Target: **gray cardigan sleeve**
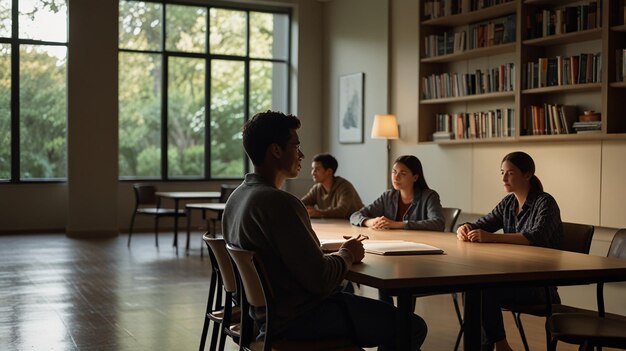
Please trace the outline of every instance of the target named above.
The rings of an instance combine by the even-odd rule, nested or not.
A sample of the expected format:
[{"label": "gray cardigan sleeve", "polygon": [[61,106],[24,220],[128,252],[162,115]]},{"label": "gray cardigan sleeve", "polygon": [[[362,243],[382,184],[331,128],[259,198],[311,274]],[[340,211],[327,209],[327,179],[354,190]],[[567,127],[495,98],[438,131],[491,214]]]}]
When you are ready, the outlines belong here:
[{"label": "gray cardigan sleeve", "polygon": [[350,224],[357,226],[362,226],[362,223],[367,219],[381,216],[385,214],[385,199],[388,197],[387,192],[385,192],[371,204],[364,207],[358,211],[354,212],[350,217]]},{"label": "gray cardigan sleeve", "polygon": [[406,215],[404,221],[404,228],[412,230],[420,230],[443,231],[445,227],[445,221],[438,193],[429,189],[421,191],[420,196],[414,200],[413,206],[415,207],[412,212]]}]

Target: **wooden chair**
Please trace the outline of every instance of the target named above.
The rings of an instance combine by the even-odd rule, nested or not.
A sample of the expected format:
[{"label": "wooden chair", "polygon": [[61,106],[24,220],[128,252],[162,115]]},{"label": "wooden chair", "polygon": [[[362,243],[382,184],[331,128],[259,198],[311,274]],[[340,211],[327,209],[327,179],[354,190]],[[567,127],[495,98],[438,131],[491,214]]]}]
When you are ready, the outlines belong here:
[{"label": "wooden chair", "polygon": [[[131,218],[127,246],[130,246],[134,223],[136,215],[144,215],[153,216],[155,221],[155,244],[158,248],[158,228],[159,218],[164,217],[173,217],[177,214],[175,209],[165,208],[160,208],[160,198],[156,194],[156,186],[137,183],[133,185],[133,188],[135,196],[135,207]],[[178,216],[186,216],[186,211],[182,210],[178,210]]]},{"label": "wooden chair", "polygon": [[[589,350],[594,347],[600,351],[602,346],[614,348],[626,349],[626,316],[605,313],[602,283],[597,283],[597,300],[598,312],[584,309],[579,309],[573,313],[555,313],[548,319],[547,326],[548,331],[551,336],[550,350],[555,351],[559,340],[567,343],[581,345],[583,350]],[[626,259],[626,229],[620,229],[614,236],[607,254],[608,258]]]},{"label": "wooden chair", "polygon": [[[240,336],[238,323],[240,319],[240,309],[237,305],[233,307],[233,297],[237,290],[237,281],[230,257],[226,249],[224,240],[220,238],[215,238],[205,234],[203,239],[207,246],[212,268],[211,282],[199,350],[204,351],[210,322],[214,323],[209,351],[224,350],[225,344],[226,336],[230,336],[237,341]],[[224,299],[222,299],[222,289],[225,294]],[[216,344],[219,336],[219,345]]]},{"label": "wooden chair", "polygon": [[267,274],[260,260],[256,259],[254,252],[238,248],[227,244],[227,249],[238,270],[241,289],[240,294],[242,311],[246,311],[249,306],[257,308],[265,308],[265,330],[263,341],[253,341],[253,319],[246,313],[242,314],[240,346],[242,350],[256,350],[305,351],[321,350],[342,351],[358,351],[363,350],[347,339],[320,341],[289,341],[276,339],[272,329],[274,299],[272,290],[267,280]]},{"label": "wooden chair", "polygon": [[[528,305],[506,305],[502,308],[511,312],[521,337],[525,350],[529,351],[529,347],[526,338],[521,318],[522,313],[535,316],[548,318],[554,313],[567,313],[577,310],[574,307],[562,304],[551,304],[549,301],[549,288],[545,287],[548,304]],[[594,226],[582,224],[563,222],[564,241],[561,250],[587,254],[590,252],[591,243],[594,231]],[[546,325],[546,345],[548,349],[551,341],[550,334]]]}]

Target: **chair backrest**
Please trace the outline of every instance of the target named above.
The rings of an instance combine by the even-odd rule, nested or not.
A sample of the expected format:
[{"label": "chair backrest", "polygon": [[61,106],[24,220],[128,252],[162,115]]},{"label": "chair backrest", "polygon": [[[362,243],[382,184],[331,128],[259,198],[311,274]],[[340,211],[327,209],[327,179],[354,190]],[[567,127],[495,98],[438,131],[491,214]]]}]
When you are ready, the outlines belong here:
[{"label": "chair backrest", "polygon": [[445,221],[445,226],[444,230],[450,232],[454,232],[454,228],[459,215],[461,213],[461,209],[457,208],[455,208],[443,207],[442,210]]},{"label": "chair backrest", "polygon": [[259,263],[255,258],[255,252],[238,248],[227,243],[226,247],[237,268],[242,286],[243,286],[244,294],[247,301],[251,306],[258,307],[267,307],[266,291],[269,292],[269,288],[265,282],[265,277],[264,272]]},{"label": "chair backrest", "polygon": [[591,243],[595,228],[591,225],[563,222],[564,239],[562,245],[561,250],[580,253],[589,254]]},{"label": "chair backrest", "polygon": [[214,238],[208,233],[203,235],[203,239],[215,258],[222,279],[224,290],[227,292],[235,293],[237,290],[237,282],[234,269],[232,263],[230,256],[228,253],[224,239],[220,238]]},{"label": "chair backrest", "polygon": [[614,236],[611,243],[610,247],[608,251],[607,257],[623,259],[626,259],[626,229],[623,228],[617,231]]},{"label": "chair backrest", "polygon": [[143,184],[139,183],[135,183],[133,187],[135,195],[137,207],[149,205],[158,205],[158,198],[155,193],[157,192],[156,186]]},{"label": "chair backrest", "polygon": [[237,185],[223,184],[222,184],[220,188],[220,197],[219,202],[222,203],[226,203],[226,202],[230,196],[238,186]]}]

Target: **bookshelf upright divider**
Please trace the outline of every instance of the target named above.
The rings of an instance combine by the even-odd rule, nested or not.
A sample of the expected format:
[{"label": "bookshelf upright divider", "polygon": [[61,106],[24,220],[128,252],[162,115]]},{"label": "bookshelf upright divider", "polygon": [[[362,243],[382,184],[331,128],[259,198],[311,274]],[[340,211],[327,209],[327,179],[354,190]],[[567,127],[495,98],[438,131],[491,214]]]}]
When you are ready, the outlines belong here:
[{"label": "bookshelf upright divider", "polygon": [[593,0],[428,0],[420,2],[419,12],[418,95],[418,143],[436,142],[441,144],[528,141],[535,140],[552,141],[575,140],[626,139],[626,120],[623,116],[622,101],[626,101],[626,48],[625,1]]}]

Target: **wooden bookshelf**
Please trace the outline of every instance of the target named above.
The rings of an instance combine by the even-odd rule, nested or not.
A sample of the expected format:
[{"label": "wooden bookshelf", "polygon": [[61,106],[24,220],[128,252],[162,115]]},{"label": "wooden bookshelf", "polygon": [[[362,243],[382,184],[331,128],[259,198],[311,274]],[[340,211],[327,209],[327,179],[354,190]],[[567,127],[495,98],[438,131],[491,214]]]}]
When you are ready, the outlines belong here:
[{"label": "wooden bookshelf", "polygon": [[421,101],[422,104],[442,104],[458,102],[478,101],[483,100],[506,99],[514,98],[515,92],[494,92],[492,93],[486,93],[480,94],[470,95],[459,97],[454,97],[434,99],[426,99]]},{"label": "wooden bookshelf", "polygon": [[458,53],[437,56],[426,58],[420,59],[424,63],[442,63],[451,62],[496,55],[506,53],[511,53],[515,52],[516,47],[516,43],[509,43],[507,44],[503,44],[480,48],[473,49]]},{"label": "wooden bookshelf", "polygon": [[595,28],[577,32],[558,34],[539,38],[524,40],[523,45],[543,46],[547,46],[567,44],[601,39],[602,33],[602,28]]},{"label": "wooden bookshelf", "polygon": [[[616,51],[626,49],[626,26],[623,19],[623,8],[618,1],[602,0],[600,12],[595,22],[591,25],[592,16],[588,17],[587,29],[532,38],[527,38],[531,33],[525,27],[530,16],[540,12],[550,13],[562,11],[564,17],[567,7],[590,5],[592,1],[552,0],[516,0],[475,11],[469,11],[469,1],[463,0],[462,12],[455,15],[419,21],[420,38],[418,60],[418,143],[449,145],[453,144],[504,143],[525,141],[581,141],[626,139],[626,119],[622,118],[623,112],[622,104],[626,99],[626,81],[617,81],[618,67]],[[422,77],[446,73],[464,74],[476,70],[487,70],[498,64],[510,63],[515,64],[514,91],[489,93],[465,96],[434,99],[423,99]],[[515,18],[515,42],[469,50],[452,54],[430,57],[423,57],[425,36],[446,32],[451,33],[466,30],[475,23],[499,19],[514,14]],[[438,128],[437,114],[465,113],[489,111],[495,108],[511,108],[515,111],[514,134],[506,137],[492,137],[481,139],[432,140],[432,135]],[[580,114],[585,110],[600,111],[602,124],[600,131],[596,133],[531,135],[534,129],[522,130],[524,108],[551,104],[575,106]],[[584,54],[594,54],[595,60],[592,67],[596,69],[591,82],[526,89],[525,76],[528,63],[536,63],[539,58],[551,58],[578,56]],[[467,33],[467,43],[471,34]],[[417,18],[424,18],[421,14]]]},{"label": "wooden bookshelf", "polygon": [[493,6],[483,9],[475,11],[467,12],[450,16],[444,16],[437,18],[423,21],[422,25],[429,26],[434,26],[453,27],[475,22],[479,22],[490,18],[494,18],[513,13],[516,11],[517,1],[511,1],[509,2]]},{"label": "wooden bookshelf", "polygon": [[563,85],[538,88],[528,89],[522,90],[522,94],[550,94],[563,93],[574,92],[597,91],[601,91],[602,87],[602,83],[585,83],[583,84]]}]

